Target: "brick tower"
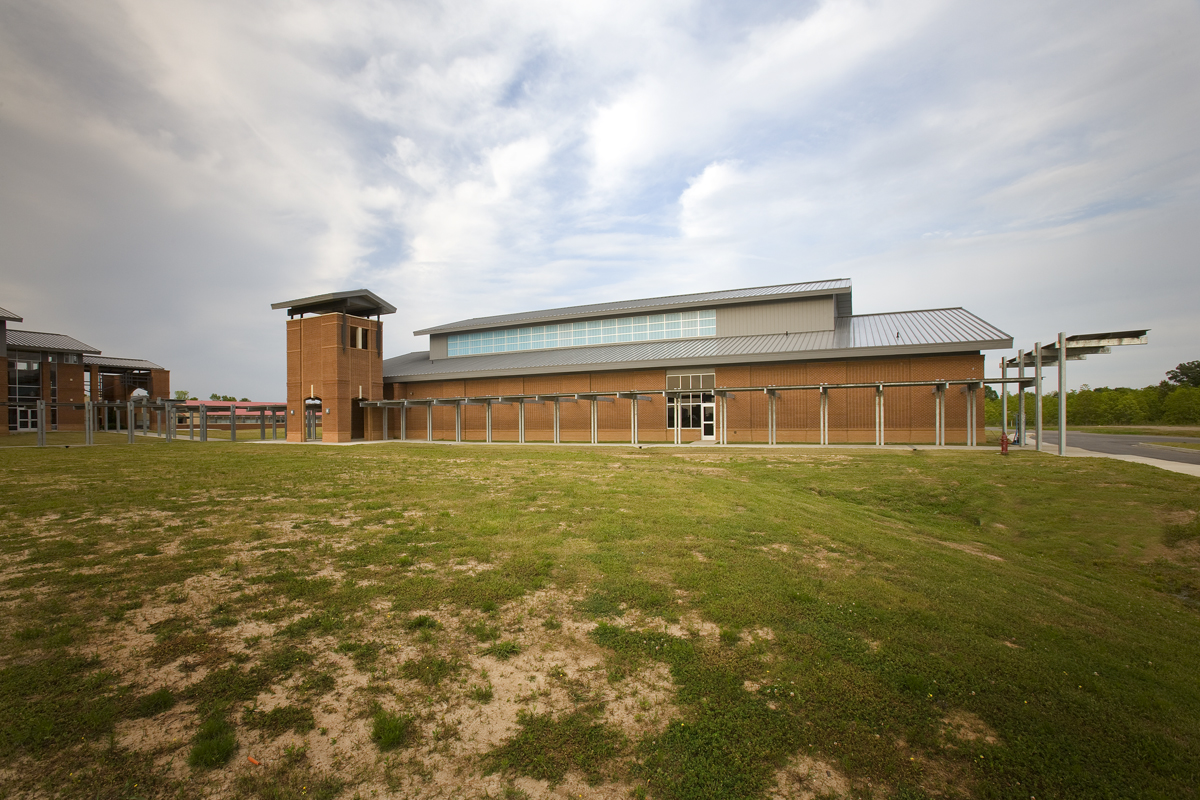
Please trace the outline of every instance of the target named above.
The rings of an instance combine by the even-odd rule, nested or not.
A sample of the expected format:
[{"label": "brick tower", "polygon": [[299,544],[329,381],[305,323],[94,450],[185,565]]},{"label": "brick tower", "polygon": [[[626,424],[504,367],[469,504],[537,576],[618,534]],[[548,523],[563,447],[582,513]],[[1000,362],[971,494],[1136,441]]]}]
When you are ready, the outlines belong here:
[{"label": "brick tower", "polygon": [[289,441],[323,440],[329,442],[345,442],[355,440],[377,440],[382,438],[382,409],[364,408],[360,400],[383,400],[381,315],[395,313],[396,308],[366,289],[326,294],[272,304],[272,309],[287,309],[287,437]]}]

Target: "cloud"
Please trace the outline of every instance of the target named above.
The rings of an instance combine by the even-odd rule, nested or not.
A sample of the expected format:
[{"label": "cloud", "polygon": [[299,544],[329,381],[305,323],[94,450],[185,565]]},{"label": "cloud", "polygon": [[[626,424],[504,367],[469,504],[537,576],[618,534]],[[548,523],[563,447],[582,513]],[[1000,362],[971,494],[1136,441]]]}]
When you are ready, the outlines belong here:
[{"label": "cloud", "polygon": [[625,2],[267,3],[49,1],[0,7],[0,278],[5,306],[25,315],[27,326],[69,332],[119,355],[148,357],[172,367],[177,386],[271,398],[283,392],[283,323],[268,303],[315,292],[369,286],[401,308],[389,321],[388,352],[420,348],[412,329],[463,317],[563,304],[839,276],[854,277],[859,311],[964,304],[1022,339],[1128,319],[1157,328],[1143,356],[1109,360],[1113,382],[1150,382],[1187,355],[1196,330],[1180,299],[1196,292],[1194,221],[1200,172],[1199,10],[1185,1],[966,4],[937,0],[900,4],[832,0],[804,3]]}]

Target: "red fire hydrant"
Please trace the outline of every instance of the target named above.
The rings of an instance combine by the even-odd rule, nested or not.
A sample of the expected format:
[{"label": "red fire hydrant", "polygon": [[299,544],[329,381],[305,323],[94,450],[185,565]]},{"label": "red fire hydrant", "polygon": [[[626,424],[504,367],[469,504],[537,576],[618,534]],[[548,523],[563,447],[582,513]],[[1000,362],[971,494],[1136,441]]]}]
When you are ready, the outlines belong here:
[{"label": "red fire hydrant", "polygon": [[1006,434],[1002,434],[1000,440],[1000,449],[1001,455],[1007,455],[1009,450],[1009,440]]}]

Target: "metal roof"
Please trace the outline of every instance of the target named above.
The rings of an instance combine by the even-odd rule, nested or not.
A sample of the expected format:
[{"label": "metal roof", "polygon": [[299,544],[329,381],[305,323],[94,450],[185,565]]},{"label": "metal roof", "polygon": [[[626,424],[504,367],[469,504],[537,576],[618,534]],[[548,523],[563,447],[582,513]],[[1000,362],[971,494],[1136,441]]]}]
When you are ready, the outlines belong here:
[{"label": "metal roof", "polygon": [[85,366],[96,366],[102,368],[111,368],[129,370],[138,370],[165,369],[156,363],[141,359],[129,359],[112,357],[84,355],[83,362]]},{"label": "metal roof", "polygon": [[71,352],[99,354],[101,351],[69,336],[61,334],[21,330],[6,329],[6,340],[8,348],[14,348],[41,351]]},{"label": "metal roof", "polygon": [[272,304],[271,309],[287,309],[290,317],[295,314],[341,312],[363,316],[390,314],[395,313],[397,309],[369,290],[361,289],[329,293]]},{"label": "metal roof", "polygon": [[1011,336],[960,307],[837,318],[833,331],[823,331],[730,337],[709,337],[523,351],[430,360],[428,352],[416,352],[384,360],[383,373],[389,382],[486,377],[522,372],[535,374],[602,369],[608,370],[670,366],[734,364],[801,359],[808,360],[876,355],[895,356],[1012,348]]},{"label": "metal roof", "polygon": [[776,299],[817,294],[850,293],[851,279],[829,280],[639,299],[558,308],[474,318],[414,331],[414,335],[455,332],[507,326],[516,323],[609,316],[617,312],[637,310],[642,313],[658,310],[729,304],[764,299]]},{"label": "metal roof", "polygon": [[11,321],[22,322],[24,319],[0,306],[0,319],[7,322]]}]

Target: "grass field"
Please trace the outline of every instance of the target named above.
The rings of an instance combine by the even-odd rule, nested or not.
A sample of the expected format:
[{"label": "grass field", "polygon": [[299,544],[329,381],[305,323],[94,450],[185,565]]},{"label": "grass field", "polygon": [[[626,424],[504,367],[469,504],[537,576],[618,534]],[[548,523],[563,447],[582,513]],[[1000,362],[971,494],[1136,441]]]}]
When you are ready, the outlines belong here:
[{"label": "grass field", "polygon": [[1161,442],[1160,445],[1186,449],[1200,450],[1200,443],[1190,443],[1168,442]]},{"label": "grass field", "polygon": [[1149,435],[1160,436],[1200,437],[1200,427],[1188,426],[1153,425],[1149,426],[1078,426],[1068,425],[1068,430],[1104,434],[1128,435],[1145,436]]},{"label": "grass field", "polygon": [[488,797],[1195,798],[1200,780],[1200,479],[1121,461],[958,451],[749,450],[373,445],[338,448],[179,443],[173,446],[2,450],[0,513],[0,797]]}]

